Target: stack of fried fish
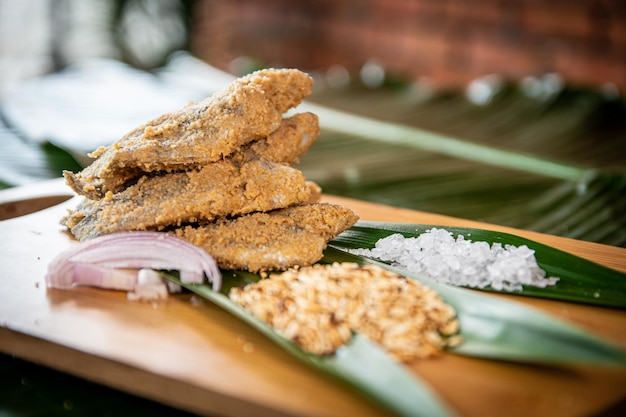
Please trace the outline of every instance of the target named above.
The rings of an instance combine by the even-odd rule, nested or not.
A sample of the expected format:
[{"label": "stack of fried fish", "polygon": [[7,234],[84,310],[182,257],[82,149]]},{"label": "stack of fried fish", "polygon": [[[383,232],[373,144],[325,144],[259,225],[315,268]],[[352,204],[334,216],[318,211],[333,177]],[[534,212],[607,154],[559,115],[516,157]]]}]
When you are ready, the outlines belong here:
[{"label": "stack of fried fish", "polygon": [[306,73],[292,69],[267,69],[235,80],[227,89],[199,102],[190,103],[178,111],[165,114],[135,129],[108,147],[101,147],[89,155],[96,159],[80,173],[64,172],[67,184],[85,199],[62,221],[80,241],[117,231],[153,230],[171,233],[204,248],[224,269],[243,269],[255,272],[265,270],[282,270],[295,266],[311,265],[320,259],[328,241],[353,225],[359,218],[348,208],[319,202],[321,190],[293,166],[315,141],[319,133],[318,116],[305,112],[286,117],[285,113],[299,104],[311,92],[313,81]]}]

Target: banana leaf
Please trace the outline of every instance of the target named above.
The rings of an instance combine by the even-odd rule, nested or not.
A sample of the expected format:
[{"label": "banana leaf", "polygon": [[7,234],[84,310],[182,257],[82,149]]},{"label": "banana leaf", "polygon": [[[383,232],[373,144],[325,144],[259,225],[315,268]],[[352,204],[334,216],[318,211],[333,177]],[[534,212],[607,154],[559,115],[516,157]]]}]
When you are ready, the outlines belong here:
[{"label": "banana leaf", "polygon": [[[351,262],[375,264],[405,276],[418,280],[436,290],[445,300],[456,308],[459,318],[466,321],[466,326],[462,327],[463,343],[461,348],[453,348],[454,352],[469,352],[468,345],[492,346],[488,352],[473,351],[472,355],[506,359],[554,364],[584,362],[626,365],[626,351],[571,325],[553,318],[549,315],[515,302],[486,296],[471,290],[439,284],[427,278],[413,274],[372,259],[351,254],[333,246],[335,241],[331,241],[330,247],[325,250],[321,263],[344,262]],[[258,321],[238,305],[230,300],[227,295],[231,288],[250,284],[261,279],[259,275],[243,271],[231,271],[223,270],[224,283],[219,293],[212,291],[209,285],[185,285],[186,288],[202,296],[250,323]],[[508,337],[494,337],[495,331],[484,331],[487,329],[504,329],[516,338],[510,341]],[[545,346],[553,346],[559,349],[544,349]],[[176,278],[166,274],[167,279]],[[498,347],[492,344],[497,340]],[[274,332],[272,337],[278,336]]]},{"label": "banana leaf", "polygon": [[[444,229],[452,233],[455,237],[461,235],[469,240],[520,246],[525,245],[534,251],[538,265],[550,276],[559,277],[557,284],[543,288],[525,286],[521,292],[514,292],[514,294],[564,301],[569,301],[607,307],[626,309],[626,274],[543,244],[531,240],[507,233],[471,228],[447,227],[417,224],[374,222],[359,221],[356,225],[329,243],[336,249],[373,248],[377,240],[397,232],[407,237],[416,237],[434,227]],[[486,291],[505,293],[507,291],[497,291],[487,286]]]},{"label": "banana leaf", "polygon": [[[357,256],[330,246],[325,252],[322,262],[347,262],[372,263],[414,279],[419,279],[438,292],[444,300],[456,309],[460,325],[460,334],[464,342],[448,351],[454,354],[505,361],[540,363],[553,366],[580,363],[614,366],[626,366],[626,351],[590,333],[538,311],[517,303],[485,296],[479,293],[459,288],[441,285],[368,258]],[[165,273],[165,277],[219,306],[244,321],[305,363],[322,372],[332,375],[399,416],[454,416],[454,411],[444,404],[432,390],[415,375],[393,360],[379,347],[358,334],[332,356],[318,356],[306,352],[228,298],[228,291],[234,286],[247,285],[260,279],[258,275],[240,271],[223,271],[225,284],[219,293],[214,291],[209,285],[183,284],[175,276]]]},{"label": "banana leaf", "polygon": [[457,287],[439,284],[429,279],[369,258],[354,255],[330,246],[325,253],[322,262],[351,262],[375,264],[409,278],[417,280],[437,291],[445,301],[456,309],[461,329],[460,334],[463,338],[463,342],[460,346],[449,349],[452,353],[498,360],[507,360],[519,362],[532,362],[549,364],[586,363],[608,364],[626,366],[626,351],[592,334],[577,327],[556,319],[549,315],[515,302],[484,296],[479,293]]},{"label": "banana leaf", "polygon": [[176,276],[166,273],[161,273],[167,278],[224,309],[245,322],[280,346],[292,355],[310,366],[335,378],[353,388],[375,403],[398,416],[413,417],[452,417],[457,414],[445,404],[431,388],[385,353],[382,349],[364,337],[357,335],[347,344],[342,347],[332,356],[320,356],[308,353],[278,333],[266,323],[258,319],[227,297],[228,292],[233,286],[246,285],[260,279],[258,275],[240,271],[222,271],[225,283],[220,292],[216,292],[209,285],[183,284]]}]

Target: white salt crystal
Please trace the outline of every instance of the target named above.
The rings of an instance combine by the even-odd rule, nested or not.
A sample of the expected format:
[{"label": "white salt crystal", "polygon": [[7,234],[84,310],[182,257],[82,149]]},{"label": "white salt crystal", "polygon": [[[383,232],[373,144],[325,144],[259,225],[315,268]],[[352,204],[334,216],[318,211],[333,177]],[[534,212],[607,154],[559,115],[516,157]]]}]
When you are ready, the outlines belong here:
[{"label": "white salt crystal", "polygon": [[460,235],[455,239],[452,234],[444,229],[433,228],[417,237],[406,238],[400,234],[393,234],[377,241],[373,249],[351,249],[351,253],[381,260],[414,273],[424,275],[440,283],[477,288],[491,287],[496,290],[521,291],[524,285],[544,288],[544,287],[557,284],[558,278],[545,278],[545,272],[537,264],[533,250],[524,245],[519,247],[497,243],[491,244],[482,241],[474,242]]}]

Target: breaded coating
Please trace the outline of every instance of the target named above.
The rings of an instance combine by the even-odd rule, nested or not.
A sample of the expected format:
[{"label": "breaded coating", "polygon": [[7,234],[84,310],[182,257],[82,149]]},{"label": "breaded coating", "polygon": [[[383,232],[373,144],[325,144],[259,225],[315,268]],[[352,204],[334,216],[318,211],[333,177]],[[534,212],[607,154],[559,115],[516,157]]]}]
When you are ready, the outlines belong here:
[{"label": "breaded coating", "polygon": [[300,157],[306,153],[310,147],[315,141],[319,135],[319,121],[317,115],[307,112],[294,115],[283,120],[278,128],[267,137],[253,142],[234,152],[232,156],[234,160],[245,160],[260,157],[279,163],[289,165],[299,162]]},{"label": "breaded coating", "polygon": [[97,201],[87,199],[63,221],[77,239],[84,240],[112,232],[132,230],[159,230],[167,226],[174,226],[189,222],[210,221],[222,216],[234,216],[257,211],[267,211],[308,202],[320,195],[317,186],[312,186],[300,171],[288,166],[264,160],[256,159],[239,166],[228,159],[207,165],[198,171],[190,171],[154,176],[144,176],[134,185],[120,192]]},{"label": "breaded coating", "polygon": [[294,69],[261,70],[236,80],[225,90],[199,102],[191,103],[178,111],[165,114],[135,129],[108,147],[102,147],[89,155],[96,160],[79,173],[64,172],[67,184],[77,193],[92,199],[103,198],[107,192],[118,192],[145,172],[189,170],[223,158],[242,146],[254,140],[266,137],[280,126],[283,113],[296,106],[312,91],[312,78],[305,73]]},{"label": "breaded coating", "polygon": [[221,268],[247,270],[251,272],[266,270],[283,270],[291,267],[310,265],[321,259],[328,242],[340,233],[349,228],[358,220],[358,216],[349,209],[341,206],[324,203],[317,203],[294,206],[265,213],[256,212],[232,219],[219,218],[215,223],[197,227],[188,225],[174,230],[173,234],[205,249],[216,261]]},{"label": "breaded coating", "polygon": [[321,258],[329,240],[353,225],[359,219],[352,211],[344,207],[318,203],[322,190],[291,165],[299,161],[319,135],[319,119],[314,113],[300,113],[283,119],[285,112],[296,106],[311,92],[312,78],[301,71],[289,69],[260,70],[235,81],[224,91],[197,103],[192,103],[177,111],[163,115],[135,129],[110,146],[100,148],[91,154],[96,161],[79,173],[64,172],[67,184],[85,199],[61,221],[79,241],[114,232],[136,230],[157,230],[177,235],[202,247],[215,258],[221,267],[253,271],[280,270],[299,265],[311,265]]}]

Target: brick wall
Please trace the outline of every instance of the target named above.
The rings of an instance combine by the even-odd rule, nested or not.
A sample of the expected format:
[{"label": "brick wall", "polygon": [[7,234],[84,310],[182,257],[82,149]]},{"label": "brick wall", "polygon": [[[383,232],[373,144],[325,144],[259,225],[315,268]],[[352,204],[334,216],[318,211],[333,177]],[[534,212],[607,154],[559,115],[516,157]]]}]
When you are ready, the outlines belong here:
[{"label": "brick wall", "polygon": [[310,70],[324,69],[333,64],[341,64],[355,71],[368,59],[376,59],[393,72],[410,78],[429,77],[439,86],[459,86],[478,76],[497,72],[514,79],[557,71],[573,84],[598,85],[611,82],[626,89],[626,2],[618,0],[484,0],[478,1],[446,0],[204,0],[197,3],[191,48],[200,58],[225,69],[233,59],[242,55],[258,58],[266,63]]}]

